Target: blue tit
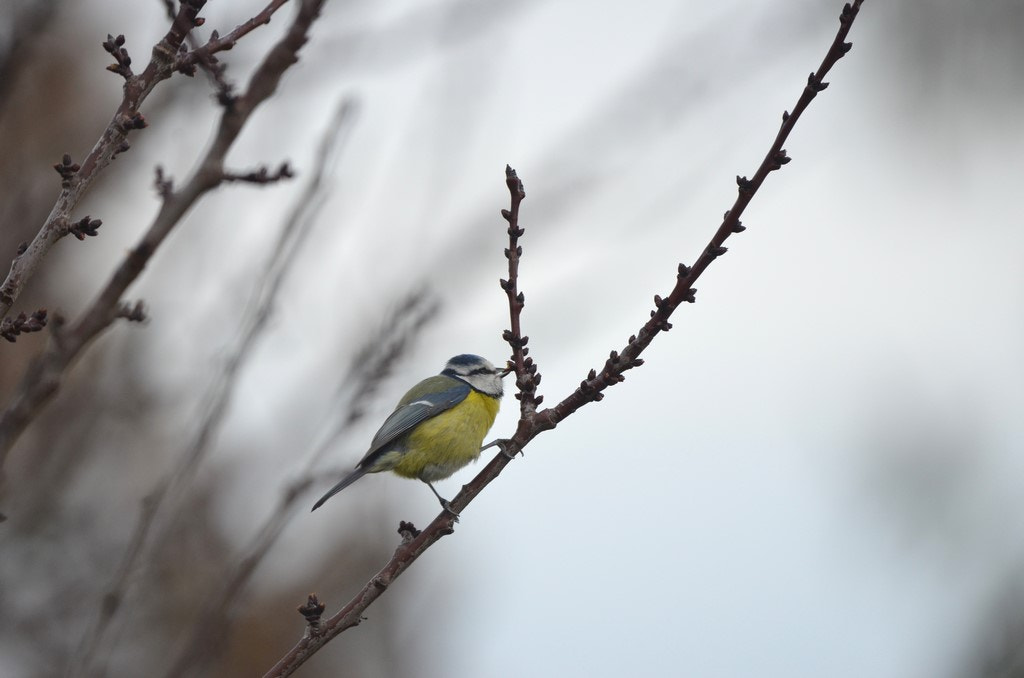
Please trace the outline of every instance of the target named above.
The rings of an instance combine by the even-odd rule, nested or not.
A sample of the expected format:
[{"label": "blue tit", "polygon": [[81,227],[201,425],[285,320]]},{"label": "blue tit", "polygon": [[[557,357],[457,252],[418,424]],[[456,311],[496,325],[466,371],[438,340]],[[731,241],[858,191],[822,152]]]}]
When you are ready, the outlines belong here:
[{"label": "blue tit", "polygon": [[503,391],[502,379],[511,369],[498,369],[484,358],[469,353],[452,357],[440,374],[423,380],[406,393],[375,435],[366,454],[351,473],[339,482],[314,504],[312,511],[367,473],[392,471],[402,477],[419,479],[427,484],[444,507],[449,503],[439,495],[431,482],[447,478],[480,456],[482,440],[495,421]]}]

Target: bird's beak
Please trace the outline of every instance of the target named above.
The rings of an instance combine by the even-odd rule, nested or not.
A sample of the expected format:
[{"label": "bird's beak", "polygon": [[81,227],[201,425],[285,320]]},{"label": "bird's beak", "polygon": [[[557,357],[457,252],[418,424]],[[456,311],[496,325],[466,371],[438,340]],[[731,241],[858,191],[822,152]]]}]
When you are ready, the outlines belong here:
[{"label": "bird's beak", "polygon": [[499,376],[503,378],[514,371],[515,368],[513,363],[511,361],[507,361],[506,367],[503,370],[499,371]]}]

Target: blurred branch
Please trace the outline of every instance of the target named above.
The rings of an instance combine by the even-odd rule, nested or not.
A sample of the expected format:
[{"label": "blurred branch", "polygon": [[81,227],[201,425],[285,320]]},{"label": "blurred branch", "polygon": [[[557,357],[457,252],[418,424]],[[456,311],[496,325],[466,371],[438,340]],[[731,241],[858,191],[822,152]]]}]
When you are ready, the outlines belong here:
[{"label": "blurred branch", "polygon": [[[437,303],[419,288],[407,296],[357,354],[361,359],[353,362],[343,378],[343,383],[355,385],[344,404],[332,408],[327,425],[337,420],[339,424],[321,445],[316,446],[295,479],[287,483],[273,512],[268,516],[243,551],[243,555],[209,596],[206,604],[198,619],[191,626],[189,638],[166,676],[192,675],[218,651],[223,648],[221,632],[228,627],[223,621],[254,573],[296,513],[299,499],[305,498],[307,490],[324,475],[314,473],[320,454],[343,431],[349,428],[365,415],[365,405],[427,323],[437,315]],[[339,476],[349,472],[345,469]]]},{"label": "blurred branch", "polygon": [[969,650],[961,667],[950,674],[967,678],[1024,678],[1024,576],[1019,563],[1004,575],[1004,580],[991,591],[991,601],[972,635],[973,650]]},{"label": "blurred branch", "polygon": [[[132,75],[129,65],[131,60],[123,46],[125,36],[109,37],[103,44],[104,48],[115,57],[114,71],[125,77],[123,98],[110,122],[86,158],[73,171],[57,169],[62,178],[60,195],[42,227],[26,249],[18,254],[12,263],[10,272],[0,287],[0,319],[7,315],[20,293],[54,243],[68,234],[71,213],[99,175],[117,154],[129,149],[127,138],[130,131],[147,126],[138,109],[156,85],[173,74],[177,54],[186,35],[203,21],[198,14],[206,0],[191,0],[182,3],[167,33],[153,48],[151,60],[142,74]],[[64,165],[70,167],[70,156],[66,155]]]},{"label": "blurred branch", "polygon": [[31,57],[30,44],[38,39],[39,35],[46,31],[62,0],[34,0],[18,5],[9,1],[7,7],[9,26],[7,43],[0,48],[0,111],[11,102],[10,91],[15,80],[15,75]]},{"label": "blurred branch", "polygon": [[[263,268],[255,278],[259,283],[250,306],[241,320],[239,335],[224,361],[220,371],[212,380],[203,399],[201,421],[191,442],[179,459],[177,465],[144,499],[138,522],[115,575],[104,596],[98,619],[86,634],[71,665],[70,673],[86,674],[109,626],[122,605],[130,583],[138,568],[157,520],[164,514],[169,521],[177,514],[175,497],[189,484],[202,461],[206,458],[230,404],[242,368],[247,362],[272,313],[284,279],[297,260],[296,254],[304,243],[324,202],[327,191],[323,180],[329,164],[336,159],[339,144],[351,127],[355,105],[352,99],[344,99],[338,106],[320,145],[313,173],[304,190],[298,197]],[[141,306],[127,311],[143,314]]]},{"label": "blurred branch", "polygon": [[[422,284],[417,284],[389,315],[383,326],[366,341],[354,354],[341,380],[336,410],[345,414],[312,450],[305,464],[307,472],[316,467],[340,434],[365,416],[368,404],[374,399],[382,383],[391,376],[397,363],[409,349],[409,345],[428,322],[440,313],[441,305],[432,292]],[[333,474],[339,478],[349,473],[350,469],[346,468]]]},{"label": "blurred branch", "polygon": [[[307,40],[309,28],[318,16],[324,0],[302,0],[295,18],[285,34],[269,51],[250,79],[247,91],[224,110],[213,142],[195,172],[181,189],[175,191],[168,180],[161,184],[162,205],[152,224],[139,243],[129,252],[98,296],[74,324],[54,333],[43,352],[28,368],[12,402],[0,418],[0,470],[11,447],[29,423],[57,390],[67,368],[93,340],[119,316],[122,294],[141,273],[153,254],[186,213],[202,196],[225,181],[225,157],[254,110],[274,93],[284,72],[298,60],[298,52]],[[171,30],[154,50],[154,59],[142,75],[129,77],[125,85],[126,94],[118,113],[101,140],[67,184],[50,219],[25,253],[17,259],[11,274],[18,280],[9,293],[0,288],[0,296],[7,294],[8,304],[0,308],[6,314],[15,295],[50,245],[66,231],[66,216],[98,172],[125,143],[126,128],[114,124],[131,114],[131,120],[141,119],[135,108],[159,79],[169,77],[171,68],[199,58],[194,50],[176,58],[175,53],[190,28],[200,22],[195,15],[206,0],[189,0],[183,2]],[[238,38],[270,19],[270,15],[286,0],[271,3],[258,15],[222,38],[215,36],[199,50],[209,53],[230,48]],[[20,269],[18,262],[24,258],[27,262]]]},{"label": "blurred branch", "polygon": [[553,407],[535,412],[542,399],[534,394],[541,380],[535,364],[527,355],[527,337],[520,334],[520,316],[526,299],[518,290],[518,260],[522,251],[517,241],[523,232],[518,223],[518,211],[525,192],[515,172],[507,166],[506,178],[511,197],[510,209],[501,211],[508,223],[509,247],[505,252],[509,262],[509,278],[500,282],[508,297],[512,329],[503,334],[512,348],[522,413],[515,433],[511,439],[496,442],[502,450],[487,465],[450,503],[451,510],[444,510],[421,532],[406,522],[400,529],[404,539],[386,565],[336,614],[325,620],[321,619],[322,603],[312,598],[299,612],[307,619],[306,635],[264,676],[268,678],[288,676],[329,641],[344,631],[361,623],[365,610],[424,552],[443,537],[454,532],[455,518],[504,468],[537,435],[551,429],[582,406],[601,399],[605,389],[624,380],[625,372],[644,363],[639,356],[657,335],[670,329],[669,318],[681,302],[693,303],[696,290],[692,286],[712,262],[727,251],[723,244],[730,235],[745,230],[738,219],[768,175],[788,163],[789,159],[782,147],[800,116],[816,95],[827,87],[824,77],[852,45],[844,41],[864,0],[856,0],[843,8],[838,32],[818,70],[809,76],[808,82],[791,113],[785,112],[780,130],[752,179],[737,176],[738,196],[710,241],[691,268],[680,264],[675,285],[667,298],[655,296],[650,318],[620,351],[612,351],[600,374],[593,370],[574,392]]}]

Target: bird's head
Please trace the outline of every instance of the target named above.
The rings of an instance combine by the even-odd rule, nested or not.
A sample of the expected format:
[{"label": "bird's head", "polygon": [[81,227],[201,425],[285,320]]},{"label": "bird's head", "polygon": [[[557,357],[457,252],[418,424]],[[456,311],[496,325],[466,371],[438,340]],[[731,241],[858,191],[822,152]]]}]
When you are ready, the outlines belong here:
[{"label": "bird's head", "polygon": [[474,389],[486,395],[496,398],[501,398],[503,394],[502,378],[511,370],[497,368],[489,361],[479,356],[470,354],[461,354],[450,359],[441,374],[464,381]]}]

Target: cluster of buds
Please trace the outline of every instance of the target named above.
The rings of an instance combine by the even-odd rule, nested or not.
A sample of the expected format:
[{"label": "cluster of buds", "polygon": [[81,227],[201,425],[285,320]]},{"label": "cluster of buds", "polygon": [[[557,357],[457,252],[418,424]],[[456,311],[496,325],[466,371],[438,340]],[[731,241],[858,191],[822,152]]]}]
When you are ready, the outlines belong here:
[{"label": "cluster of buds", "polygon": [[127,79],[131,78],[133,74],[130,67],[131,59],[124,47],[126,37],[122,34],[115,37],[109,34],[107,38],[102,44],[103,48],[115,59],[115,63],[108,65],[107,70],[118,74]]},{"label": "cluster of buds", "polygon": [[25,333],[37,332],[41,330],[46,326],[47,320],[47,310],[44,308],[36,311],[29,315],[27,315],[23,312],[14,318],[4,318],[0,323],[0,336],[10,342],[14,343],[19,335]]},{"label": "cluster of buds", "polygon": [[80,240],[84,240],[88,236],[93,237],[98,235],[98,228],[102,225],[102,221],[98,219],[93,219],[89,216],[86,216],[68,227],[68,233]]}]

